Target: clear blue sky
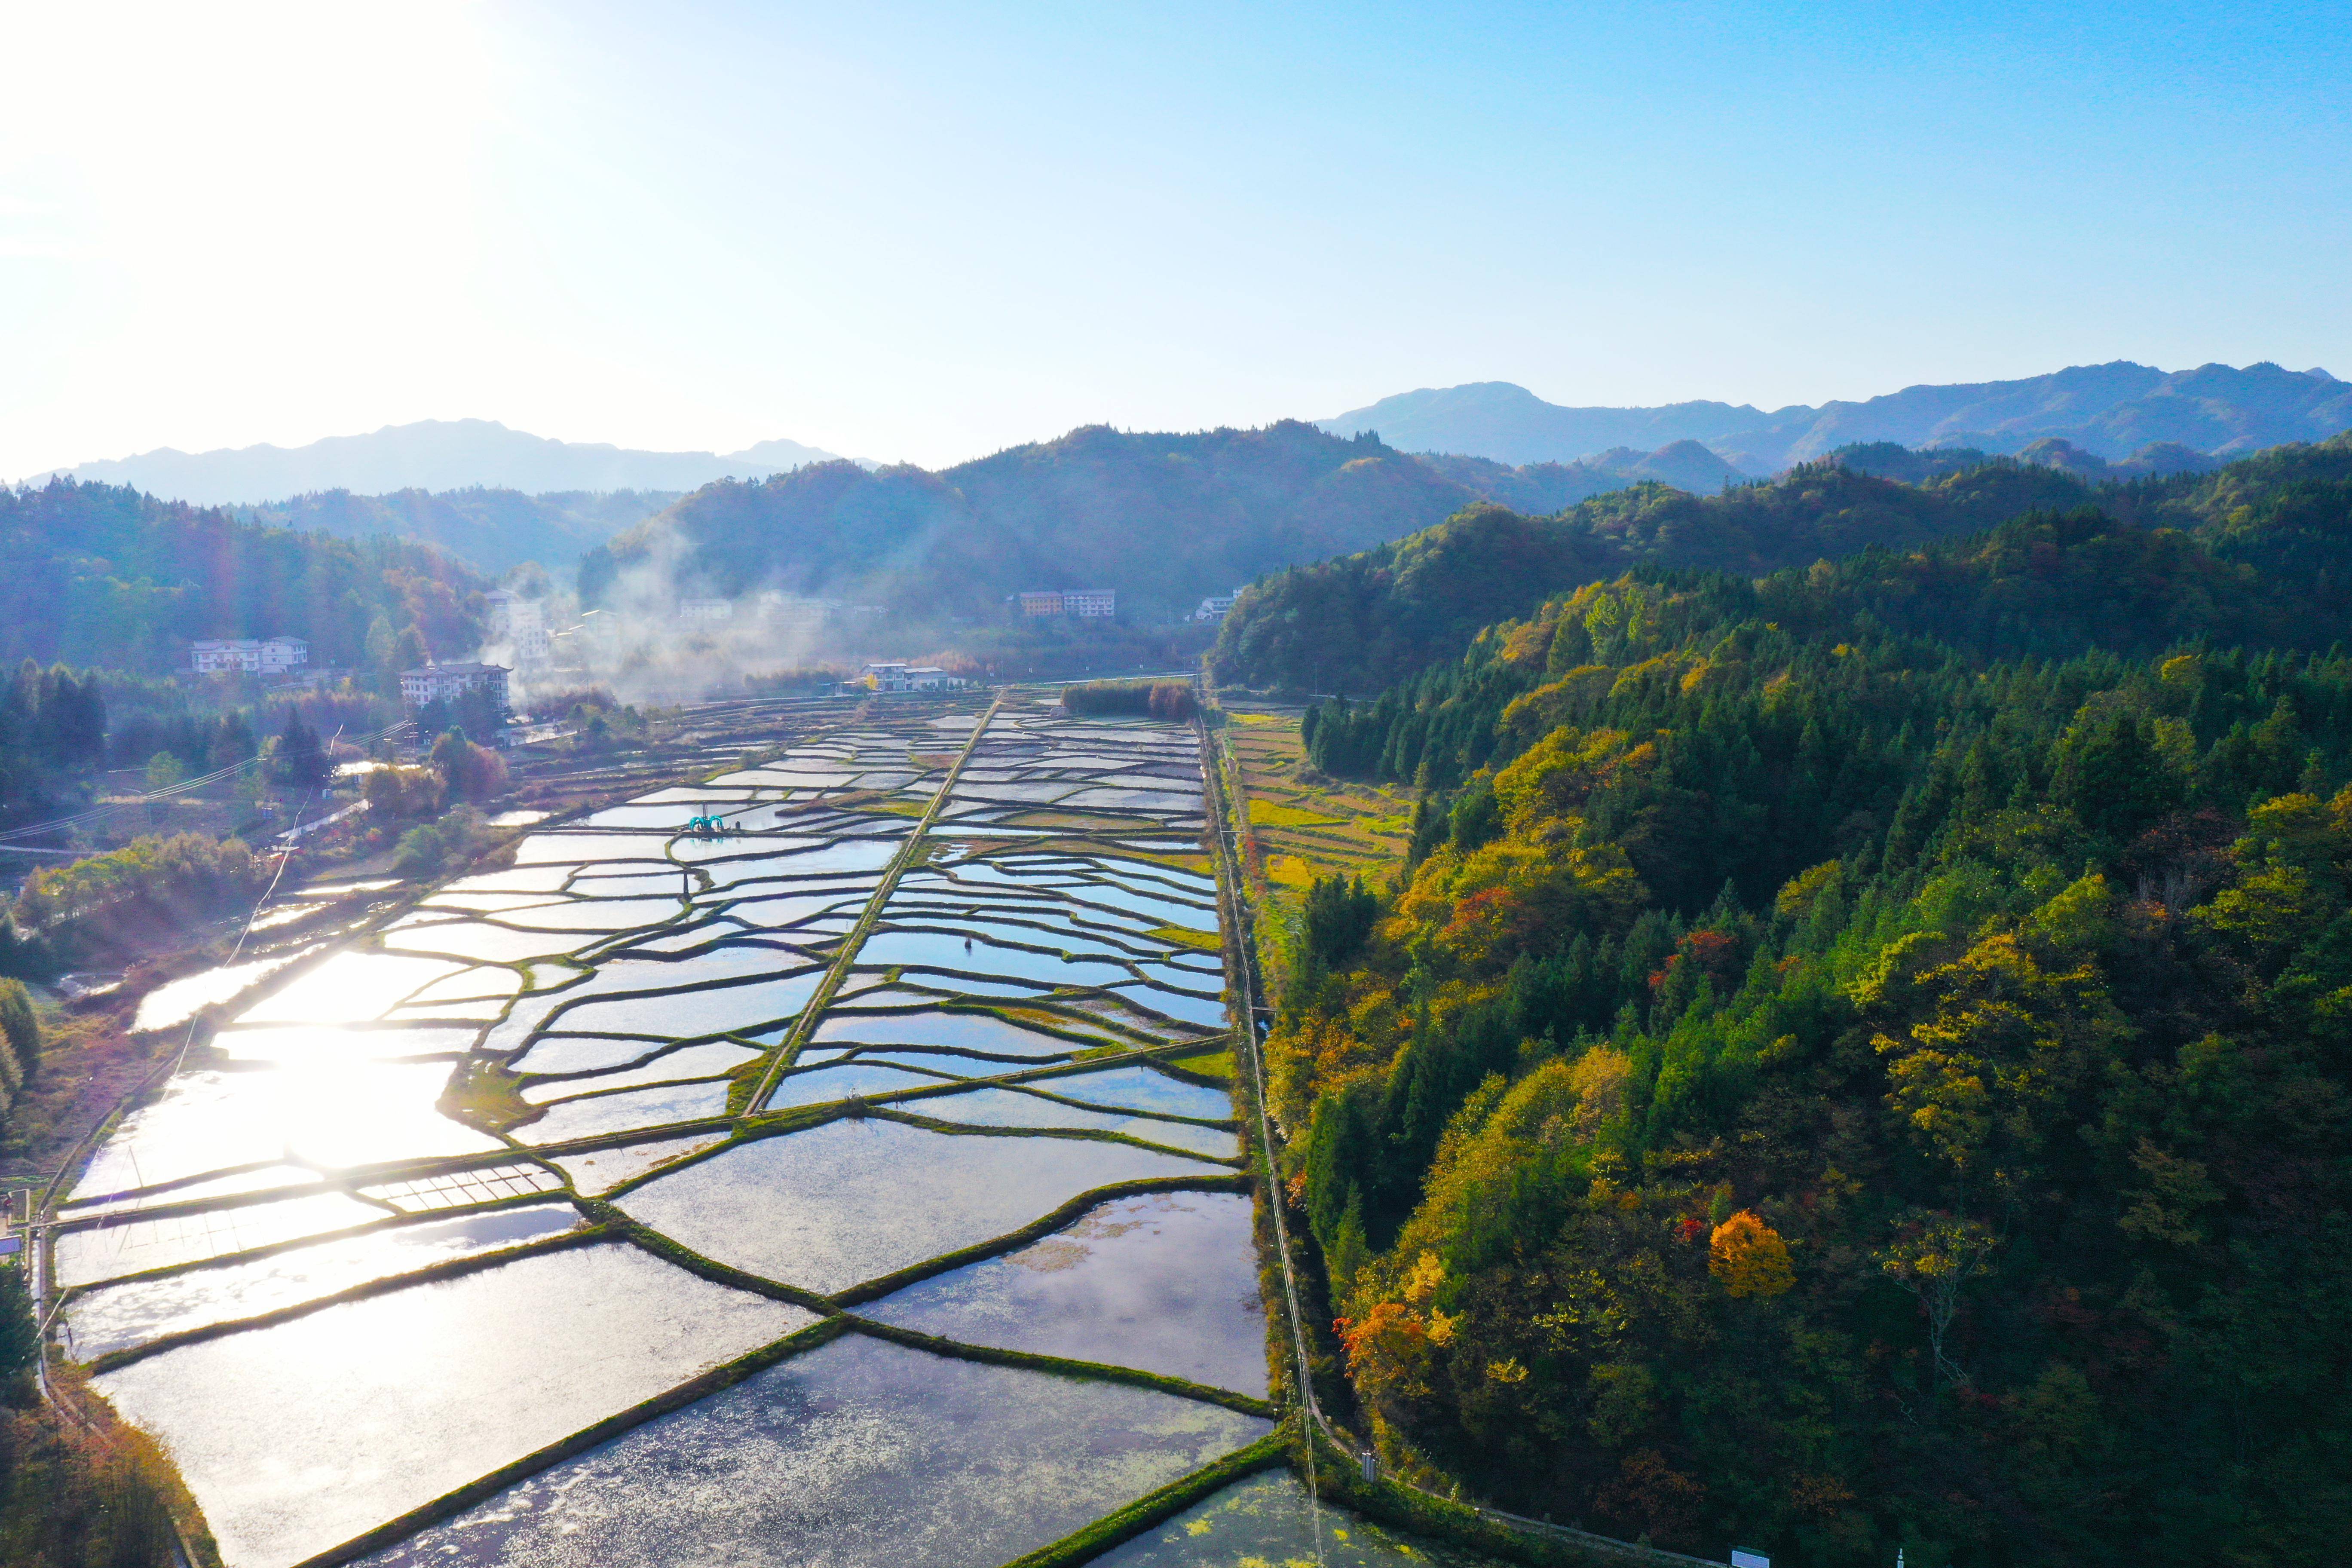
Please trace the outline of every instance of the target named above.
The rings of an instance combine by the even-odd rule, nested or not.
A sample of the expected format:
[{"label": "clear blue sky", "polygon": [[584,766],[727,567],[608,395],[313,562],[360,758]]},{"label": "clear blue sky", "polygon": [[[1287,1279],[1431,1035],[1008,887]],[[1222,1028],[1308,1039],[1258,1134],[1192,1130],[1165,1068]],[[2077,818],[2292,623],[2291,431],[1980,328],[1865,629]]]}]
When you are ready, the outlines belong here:
[{"label": "clear blue sky", "polygon": [[1811,402],[2126,357],[2174,369],[2214,360],[2352,371],[2352,39],[2342,6],[1658,5],[1622,6],[544,4],[127,7],[0,3],[0,475],[153,447],[292,443],[422,417],[481,416],[568,439],[723,450],[781,435],[867,457],[945,462],[1088,422],[1179,429],[1332,413],[1410,387],[1504,378],[1565,403]]}]

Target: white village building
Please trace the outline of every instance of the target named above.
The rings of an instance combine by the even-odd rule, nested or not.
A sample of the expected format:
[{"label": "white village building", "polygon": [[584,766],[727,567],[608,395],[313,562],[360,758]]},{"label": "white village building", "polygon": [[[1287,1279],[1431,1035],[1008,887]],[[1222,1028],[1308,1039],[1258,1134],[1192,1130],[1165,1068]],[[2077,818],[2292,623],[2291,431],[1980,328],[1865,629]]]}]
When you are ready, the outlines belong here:
[{"label": "white village building", "polygon": [[1230,613],[1243,588],[1237,587],[1227,594],[1205,596],[1190,618],[1196,623],[1218,624]]},{"label": "white village building", "polygon": [[507,707],[509,699],[508,670],[505,667],[474,663],[433,664],[403,671],[400,678],[404,702],[415,709],[436,700],[454,700],[468,692],[487,691],[501,710]]},{"label": "white village building", "polygon": [[520,665],[534,666],[546,664],[551,657],[551,634],[545,624],[541,604],[504,590],[495,590],[485,595],[488,605],[488,642],[510,646]]},{"label": "white village building", "polygon": [[309,645],[305,639],[283,637],[262,639],[198,639],[191,647],[192,670],[198,674],[236,673],[280,674],[302,669],[309,662]]}]

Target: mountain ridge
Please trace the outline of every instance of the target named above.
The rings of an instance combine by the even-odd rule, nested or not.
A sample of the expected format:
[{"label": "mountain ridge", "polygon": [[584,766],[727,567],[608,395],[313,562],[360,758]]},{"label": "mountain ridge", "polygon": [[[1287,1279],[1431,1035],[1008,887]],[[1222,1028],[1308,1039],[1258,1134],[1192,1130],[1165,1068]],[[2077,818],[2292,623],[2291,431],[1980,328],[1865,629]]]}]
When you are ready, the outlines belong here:
[{"label": "mountain ridge", "polygon": [[1281,421],[1260,429],[1138,434],[1094,425],[935,471],[902,465],[870,472],[835,462],[754,483],[712,484],[622,531],[582,561],[583,594],[633,568],[657,567],[661,589],[737,595],[758,587],[874,598],[979,616],[1021,588],[1114,587],[1125,611],[1148,617],[1188,615],[1201,599],[1275,571],[1379,546],[1486,500],[1549,514],[1633,484],[1713,496],[1744,477],[1696,442],[1611,450],[1586,463],[1516,469],[1486,459],[1407,456],[1372,438],[1342,440],[1301,421]]},{"label": "mountain ridge", "polygon": [[1695,441],[1756,478],[1855,443],[1891,441],[1906,446],[1969,445],[1997,454],[2015,454],[2036,441],[2055,437],[2109,462],[2127,458],[2151,445],[2170,444],[2225,458],[2276,444],[2321,440],[2352,426],[2352,386],[2319,368],[2294,373],[2268,361],[2242,368],[2212,363],[2173,373],[2124,360],[2008,381],[1966,384],[1919,384],[1873,398],[1761,410],[1749,404],[1696,401],[1644,408],[1559,406],[1512,383],[1486,382],[1401,394],[1315,423],[1341,437],[1373,429],[1396,448],[1483,457],[1515,465],[1580,460],[1612,447]]},{"label": "mountain ridge", "polygon": [[44,471],[24,481],[36,484],[54,475],[134,488],[159,499],[207,506],[257,506],[337,489],[369,495],[488,488],[527,492],[688,491],[721,478],[756,479],[817,462],[839,460],[838,455],[788,439],[770,439],[734,453],[650,451],[601,443],[571,443],[511,429],[496,420],[419,420],[358,435],[330,437],[293,448],[267,444],[188,454],[171,447]]}]

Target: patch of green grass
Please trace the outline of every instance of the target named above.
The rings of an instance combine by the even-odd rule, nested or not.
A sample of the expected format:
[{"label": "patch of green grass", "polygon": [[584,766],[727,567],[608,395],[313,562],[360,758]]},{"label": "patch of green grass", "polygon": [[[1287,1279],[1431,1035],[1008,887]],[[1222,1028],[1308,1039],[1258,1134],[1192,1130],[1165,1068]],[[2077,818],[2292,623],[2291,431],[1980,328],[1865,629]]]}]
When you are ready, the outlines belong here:
[{"label": "patch of green grass", "polygon": [[1248,808],[1252,826],[1273,827],[1344,826],[1349,819],[1344,816],[1336,816],[1328,811],[1318,812],[1270,801],[1253,801]]},{"label": "patch of green grass", "polygon": [[492,1132],[501,1132],[537,1115],[541,1109],[520,1100],[520,1079],[496,1063],[470,1061],[461,1064],[439,1099],[437,1109],[455,1119]]},{"label": "patch of green grass", "polygon": [[1237,1067],[1234,1054],[1229,1047],[1193,1055],[1163,1058],[1167,1065],[1187,1071],[1230,1081],[1235,1077]]},{"label": "patch of green grass", "polygon": [[1146,934],[1171,944],[1203,952],[1217,952],[1223,944],[1217,933],[1183,927],[1164,925],[1150,929]]}]

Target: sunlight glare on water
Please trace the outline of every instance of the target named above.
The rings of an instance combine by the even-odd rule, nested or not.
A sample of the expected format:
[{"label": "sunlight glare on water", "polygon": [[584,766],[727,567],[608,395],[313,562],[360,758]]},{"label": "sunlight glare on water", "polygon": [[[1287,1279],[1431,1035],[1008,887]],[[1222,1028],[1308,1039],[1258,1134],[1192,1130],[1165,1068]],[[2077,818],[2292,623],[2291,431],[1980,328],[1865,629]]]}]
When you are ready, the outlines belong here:
[{"label": "sunlight glare on water", "polygon": [[483,1272],[330,1307],[289,1321],[166,1352],[94,1380],[120,1411],[165,1441],[196,1492],[231,1568],[277,1568],[324,1550],[474,1478],[813,1321],[804,1310],[709,1284],[627,1246],[609,1244],[556,1252]]}]

